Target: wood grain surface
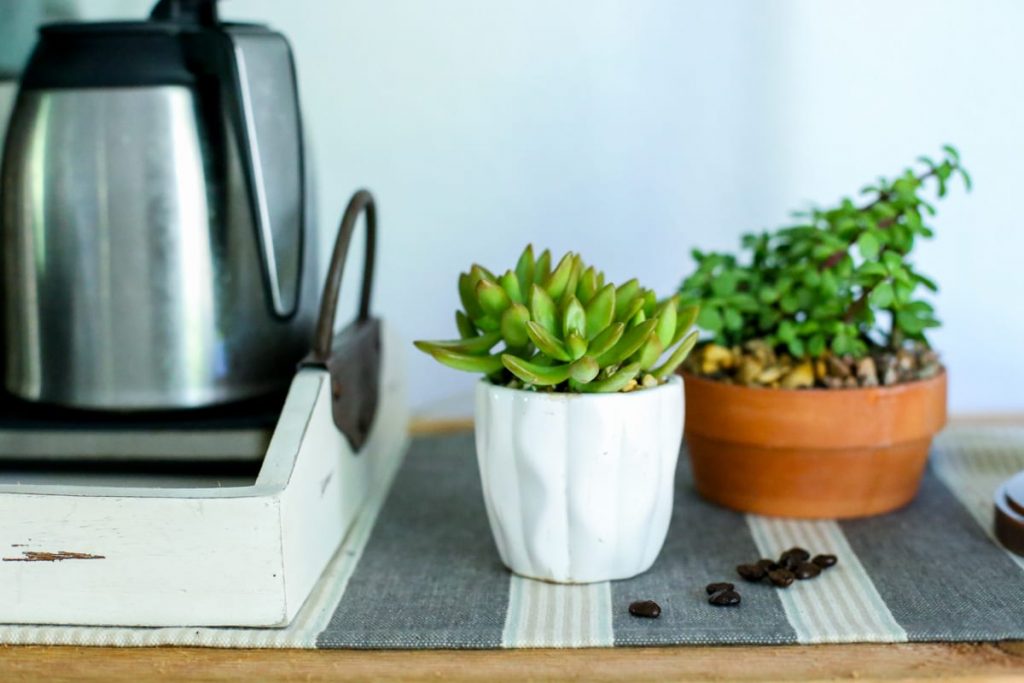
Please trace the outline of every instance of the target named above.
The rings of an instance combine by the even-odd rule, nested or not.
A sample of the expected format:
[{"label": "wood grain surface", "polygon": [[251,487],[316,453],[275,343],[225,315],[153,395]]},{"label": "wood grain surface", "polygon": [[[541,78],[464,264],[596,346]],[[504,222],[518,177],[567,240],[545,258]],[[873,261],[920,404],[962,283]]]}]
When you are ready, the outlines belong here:
[{"label": "wood grain surface", "polygon": [[17,681],[136,681],[160,678],[185,681],[224,681],[228,680],[279,681],[289,680],[460,681],[539,680],[616,681],[818,681],[841,680],[874,681],[1024,681],[1024,643],[997,644],[831,645],[809,646],[630,648],[581,650],[449,651],[309,651],[225,650],[187,648],[119,649],[71,647],[0,647],[0,679],[6,683]]}]

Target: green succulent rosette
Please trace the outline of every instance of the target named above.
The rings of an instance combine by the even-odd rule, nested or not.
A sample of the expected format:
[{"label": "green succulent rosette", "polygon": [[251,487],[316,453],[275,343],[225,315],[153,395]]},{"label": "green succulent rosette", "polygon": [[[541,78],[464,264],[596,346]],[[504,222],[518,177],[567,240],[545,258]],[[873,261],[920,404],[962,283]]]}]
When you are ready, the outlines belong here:
[{"label": "green succulent rosette", "polygon": [[691,330],[699,312],[696,305],[681,305],[679,295],[662,300],[634,279],[618,286],[606,282],[603,273],[584,263],[579,255],[569,251],[554,266],[548,249],[537,257],[529,244],[513,269],[500,276],[477,264],[459,276],[458,289],[462,307],[455,315],[459,339],[444,341],[416,341],[415,346],[442,363],[459,370],[482,373],[496,383],[556,391],[586,393],[625,391],[660,384],[681,365],[697,340],[697,331]]}]

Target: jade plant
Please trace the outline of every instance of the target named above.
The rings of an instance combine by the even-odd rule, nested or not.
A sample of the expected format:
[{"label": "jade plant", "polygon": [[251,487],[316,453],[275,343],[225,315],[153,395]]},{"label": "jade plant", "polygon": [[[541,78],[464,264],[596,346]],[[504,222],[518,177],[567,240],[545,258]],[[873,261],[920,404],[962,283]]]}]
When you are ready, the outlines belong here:
[{"label": "jade plant", "polygon": [[525,389],[588,393],[628,391],[660,384],[679,367],[696,342],[698,333],[690,329],[698,315],[698,305],[681,305],[677,294],[659,302],[653,291],[642,287],[635,278],[619,286],[606,282],[603,273],[585,265],[578,253],[566,253],[554,267],[548,249],[535,258],[532,245],[526,247],[514,268],[499,276],[477,264],[458,277],[458,290],[462,308],[454,313],[460,338],[448,341],[416,341],[415,346],[444,364],[462,371],[482,373],[495,383]]},{"label": "jade plant", "polygon": [[[935,371],[938,362],[928,354],[927,330],[939,326],[932,304],[921,294],[938,290],[934,281],[917,270],[911,257],[918,240],[934,236],[928,221],[937,211],[923,195],[933,188],[938,198],[945,197],[953,179],[958,177],[969,191],[971,183],[956,148],[946,145],[939,160],[921,156],[922,170],[909,169],[894,179],[880,178],[860,192],[867,198],[859,202],[845,197],[835,206],[794,214],[798,223],[769,232],[743,235],[741,254],[693,251],[696,269],[680,286],[681,301],[701,305],[697,325],[710,334],[713,344],[701,346],[700,358],[710,355],[720,359],[702,363],[695,359],[687,366],[706,374],[738,372],[740,361],[725,351],[743,355],[742,345],[753,346],[763,365],[787,363],[793,367],[804,365],[800,379],[792,385],[852,386],[849,375],[869,375],[860,384],[872,384],[871,363],[901,366],[887,376],[901,380],[915,377],[909,366],[930,365],[930,369],[915,368],[917,376]],[[741,383],[775,385],[781,372],[772,371],[763,376],[749,367]],[[832,366],[839,381],[826,381]]]}]

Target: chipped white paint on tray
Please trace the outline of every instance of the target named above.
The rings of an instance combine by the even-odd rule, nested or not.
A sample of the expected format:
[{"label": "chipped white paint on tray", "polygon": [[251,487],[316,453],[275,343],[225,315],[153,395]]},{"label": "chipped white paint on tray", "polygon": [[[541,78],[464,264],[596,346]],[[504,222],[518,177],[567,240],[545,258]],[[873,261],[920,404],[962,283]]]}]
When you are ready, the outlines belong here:
[{"label": "chipped white paint on tray", "polygon": [[[331,419],[329,382],[324,371],[304,368],[294,379],[255,484],[222,488],[168,488],[64,485],[56,473],[52,484],[0,485],[0,560],[0,598],[0,623],[160,626],[194,625],[285,626],[296,615],[366,499],[367,493],[387,475],[389,461],[407,445],[407,411],[400,365],[401,349],[385,326],[380,407],[366,448],[357,457]],[[25,553],[79,553],[98,556],[92,559],[68,556],[50,561],[25,561]]]}]

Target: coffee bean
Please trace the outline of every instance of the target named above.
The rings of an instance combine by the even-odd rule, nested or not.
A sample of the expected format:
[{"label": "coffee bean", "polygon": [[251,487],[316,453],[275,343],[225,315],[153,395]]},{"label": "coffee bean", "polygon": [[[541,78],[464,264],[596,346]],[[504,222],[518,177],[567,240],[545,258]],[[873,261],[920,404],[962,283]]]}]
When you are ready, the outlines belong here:
[{"label": "coffee bean", "polygon": [[629,609],[630,614],[637,617],[656,618],[660,616],[661,612],[660,606],[656,602],[649,600],[644,601],[637,601],[630,604]]},{"label": "coffee bean", "polygon": [[793,573],[796,579],[801,580],[811,579],[817,577],[821,572],[821,568],[817,565],[811,562],[802,562],[794,569]]},{"label": "coffee bean", "polygon": [[794,547],[782,553],[779,560],[778,564],[786,569],[793,570],[800,563],[809,560],[811,554],[804,549],[799,547]]},{"label": "coffee bean", "polygon": [[812,561],[814,564],[823,569],[827,569],[832,567],[837,564],[837,559],[835,555],[827,554],[821,554],[814,557]]},{"label": "coffee bean", "polygon": [[733,590],[726,590],[714,594],[709,599],[709,603],[715,606],[736,606],[740,604],[741,600],[740,594]]},{"label": "coffee bean", "polygon": [[737,572],[743,580],[754,582],[759,581],[764,578],[766,572],[765,571],[764,567],[757,564],[741,564],[736,567]]},{"label": "coffee bean", "polygon": [[732,590],[735,588],[734,584],[727,582],[719,582],[706,585],[706,591],[709,596],[715,593],[728,590]]},{"label": "coffee bean", "polygon": [[768,573],[768,577],[774,585],[781,588],[785,588],[791,585],[795,579],[794,573],[786,569],[781,568]]},{"label": "coffee bean", "polygon": [[756,564],[764,569],[766,573],[774,570],[779,568],[778,563],[773,560],[769,559],[760,559]]}]

